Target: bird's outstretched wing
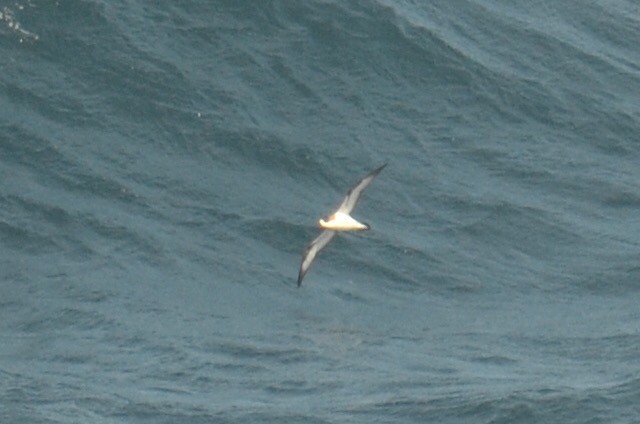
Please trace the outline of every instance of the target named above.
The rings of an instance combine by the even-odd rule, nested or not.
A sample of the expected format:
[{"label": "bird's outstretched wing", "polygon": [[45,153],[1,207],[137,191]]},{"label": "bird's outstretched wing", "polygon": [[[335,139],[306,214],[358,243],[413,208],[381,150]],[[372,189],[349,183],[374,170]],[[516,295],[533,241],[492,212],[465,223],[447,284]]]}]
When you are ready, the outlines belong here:
[{"label": "bird's outstretched wing", "polygon": [[341,212],[347,214],[351,213],[360,197],[362,192],[371,182],[382,170],[387,164],[385,163],[370,173],[355,184],[349,191],[337,210],[337,212]]},{"label": "bird's outstretched wing", "polygon": [[318,252],[328,244],[335,235],[335,231],[331,230],[325,230],[309,244],[304,253],[303,256],[299,272],[297,283],[299,288],[304,277],[315,258]]}]

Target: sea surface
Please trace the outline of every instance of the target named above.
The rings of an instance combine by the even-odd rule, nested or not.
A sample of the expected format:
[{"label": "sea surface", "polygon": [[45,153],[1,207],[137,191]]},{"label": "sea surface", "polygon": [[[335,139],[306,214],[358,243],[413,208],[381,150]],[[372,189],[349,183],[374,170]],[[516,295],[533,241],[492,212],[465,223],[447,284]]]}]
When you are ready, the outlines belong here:
[{"label": "sea surface", "polygon": [[[640,3],[634,0],[430,0],[180,0],[0,0],[0,423],[640,423]],[[382,163],[389,164],[365,192],[353,216],[371,225],[371,231],[340,235],[319,254],[300,288],[295,285],[303,249],[318,233],[317,220],[331,212],[354,182]]]}]

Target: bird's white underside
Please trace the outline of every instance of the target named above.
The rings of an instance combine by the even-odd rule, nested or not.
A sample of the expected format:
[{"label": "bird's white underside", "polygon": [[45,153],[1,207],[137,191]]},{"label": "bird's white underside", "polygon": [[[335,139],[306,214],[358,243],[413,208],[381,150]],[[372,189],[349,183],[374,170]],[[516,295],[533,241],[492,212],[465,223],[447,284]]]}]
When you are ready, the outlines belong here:
[{"label": "bird's white underside", "polygon": [[341,212],[336,212],[326,221],[322,219],[319,220],[319,225],[323,228],[338,231],[343,231],[364,230],[368,229],[368,226],[358,221],[349,215]]}]

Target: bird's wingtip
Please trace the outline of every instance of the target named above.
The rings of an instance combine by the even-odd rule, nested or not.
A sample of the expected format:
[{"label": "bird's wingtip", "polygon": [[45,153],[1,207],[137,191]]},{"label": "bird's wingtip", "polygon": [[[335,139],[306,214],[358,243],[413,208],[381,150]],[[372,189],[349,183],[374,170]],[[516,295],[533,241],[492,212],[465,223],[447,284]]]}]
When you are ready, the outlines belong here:
[{"label": "bird's wingtip", "polygon": [[388,164],[388,162],[385,162],[376,169],[375,169],[374,173],[377,174],[383,170]]}]

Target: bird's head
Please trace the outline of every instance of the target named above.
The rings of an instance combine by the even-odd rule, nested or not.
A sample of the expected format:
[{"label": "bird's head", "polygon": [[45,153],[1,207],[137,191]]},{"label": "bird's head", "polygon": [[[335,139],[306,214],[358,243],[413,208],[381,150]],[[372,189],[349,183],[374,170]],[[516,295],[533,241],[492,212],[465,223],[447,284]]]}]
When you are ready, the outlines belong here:
[{"label": "bird's head", "polygon": [[328,217],[324,218],[322,218],[318,221],[318,225],[323,228],[326,228],[329,222],[335,219],[335,214],[333,214]]}]

